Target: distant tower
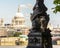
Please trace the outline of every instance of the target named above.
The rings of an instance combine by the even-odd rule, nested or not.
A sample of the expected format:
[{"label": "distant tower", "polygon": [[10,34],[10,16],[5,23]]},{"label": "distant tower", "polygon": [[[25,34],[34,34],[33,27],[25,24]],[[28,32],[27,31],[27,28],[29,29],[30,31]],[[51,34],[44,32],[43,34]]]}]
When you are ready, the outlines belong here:
[{"label": "distant tower", "polygon": [[15,26],[19,27],[20,26],[24,26],[25,20],[24,16],[20,11],[20,6],[18,6],[18,10],[17,11],[16,16],[14,16],[14,18],[12,20],[12,25]]},{"label": "distant tower", "polygon": [[3,19],[0,19],[0,26],[3,26]]},{"label": "distant tower", "polygon": [[20,5],[18,5],[18,9],[17,12],[20,12]]},{"label": "distant tower", "polygon": [[57,28],[60,28],[59,24],[58,23]]}]

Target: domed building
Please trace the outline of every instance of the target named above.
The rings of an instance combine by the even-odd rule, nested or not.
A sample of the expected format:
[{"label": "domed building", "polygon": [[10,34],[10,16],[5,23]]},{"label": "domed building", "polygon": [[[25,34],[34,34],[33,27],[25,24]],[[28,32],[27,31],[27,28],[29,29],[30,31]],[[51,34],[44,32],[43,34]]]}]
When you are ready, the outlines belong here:
[{"label": "domed building", "polygon": [[25,31],[29,29],[28,28],[25,24],[25,19],[24,15],[20,12],[20,6],[18,6],[18,10],[16,14],[16,16],[14,16],[13,20],[12,18],[12,23],[11,23],[13,28],[14,28],[16,32],[22,32],[22,34],[27,34],[25,33],[29,31]]},{"label": "domed building", "polygon": [[25,25],[24,26],[25,20],[24,16],[20,11],[20,7],[18,7],[18,11],[17,12],[15,17],[14,15],[14,18],[12,20],[12,26],[17,27],[24,27]]}]

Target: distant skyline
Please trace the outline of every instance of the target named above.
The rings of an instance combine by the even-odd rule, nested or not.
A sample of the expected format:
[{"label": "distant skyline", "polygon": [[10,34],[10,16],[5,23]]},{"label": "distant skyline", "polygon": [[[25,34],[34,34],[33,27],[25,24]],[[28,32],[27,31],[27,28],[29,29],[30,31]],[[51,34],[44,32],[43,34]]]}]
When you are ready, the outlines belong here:
[{"label": "distant skyline", "polygon": [[[26,23],[24,23],[28,26],[31,26],[30,15],[31,12],[32,14],[33,10],[32,10],[35,4],[35,0],[1,0],[0,3],[0,18],[3,18],[4,19],[4,23],[11,23],[12,18],[16,15],[17,9],[19,4],[21,7],[21,13],[23,13],[26,20]],[[57,26],[59,24],[60,26],[60,21],[59,23],[60,19],[60,13],[54,14],[52,9],[50,9],[54,7],[53,0],[48,0],[50,1],[46,0],[45,1],[45,5],[48,9],[47,13],[50,15],[50,24],[51,22],[53,26]]]}]

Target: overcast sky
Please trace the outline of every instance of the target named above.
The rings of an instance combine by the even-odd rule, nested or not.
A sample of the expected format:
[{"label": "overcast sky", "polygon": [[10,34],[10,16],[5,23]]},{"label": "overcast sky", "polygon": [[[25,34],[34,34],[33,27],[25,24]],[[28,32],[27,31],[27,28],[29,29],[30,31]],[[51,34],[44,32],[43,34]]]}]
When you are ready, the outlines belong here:
[{"label": "overcast sky", "polygon": [[[23,13],[26,21],[25,25],[26,23],[27,26],[31,26],[31,23],[29,17],[30,19],[30,13],[32,13],[32,9],[35,3],[35,0],[0,0],[0,18],[3,18],[4,19],[4,23],[11,23],[12,18],[16,15],[17,9],[19,4],[21,7],[21,13]],[[60,13],[54,14],[52,9],[50,9],[54,7],[53,0],[48,0],[50,1],[46,0],[45,1],[45,5],[47,6],[48,10],[47,12],[50,16],[50,23],[55,26],[58,26],[56,25],[60,24],[59,20],[60,22]]]}]

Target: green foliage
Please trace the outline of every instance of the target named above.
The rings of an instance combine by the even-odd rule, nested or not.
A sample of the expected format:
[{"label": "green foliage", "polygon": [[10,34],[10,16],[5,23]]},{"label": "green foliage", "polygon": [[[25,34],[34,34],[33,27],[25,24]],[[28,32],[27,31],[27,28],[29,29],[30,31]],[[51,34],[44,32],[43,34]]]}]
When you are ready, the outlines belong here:
[{"label": "green foliage", "polygon": [[53,12],[55,13],[60,12],[60,0],[54,0],[53,4],[54,3],[56,5]]},{"label": "green foliage", "polygon": [[23,34],[20,32],[15,32],[14,35],[14,37],[20,37],[18,36]]},{"label": "green foliage", "polygon": [[60,0],[54,0],[54,4],[57,4],[55,5],[60,4]]}]

